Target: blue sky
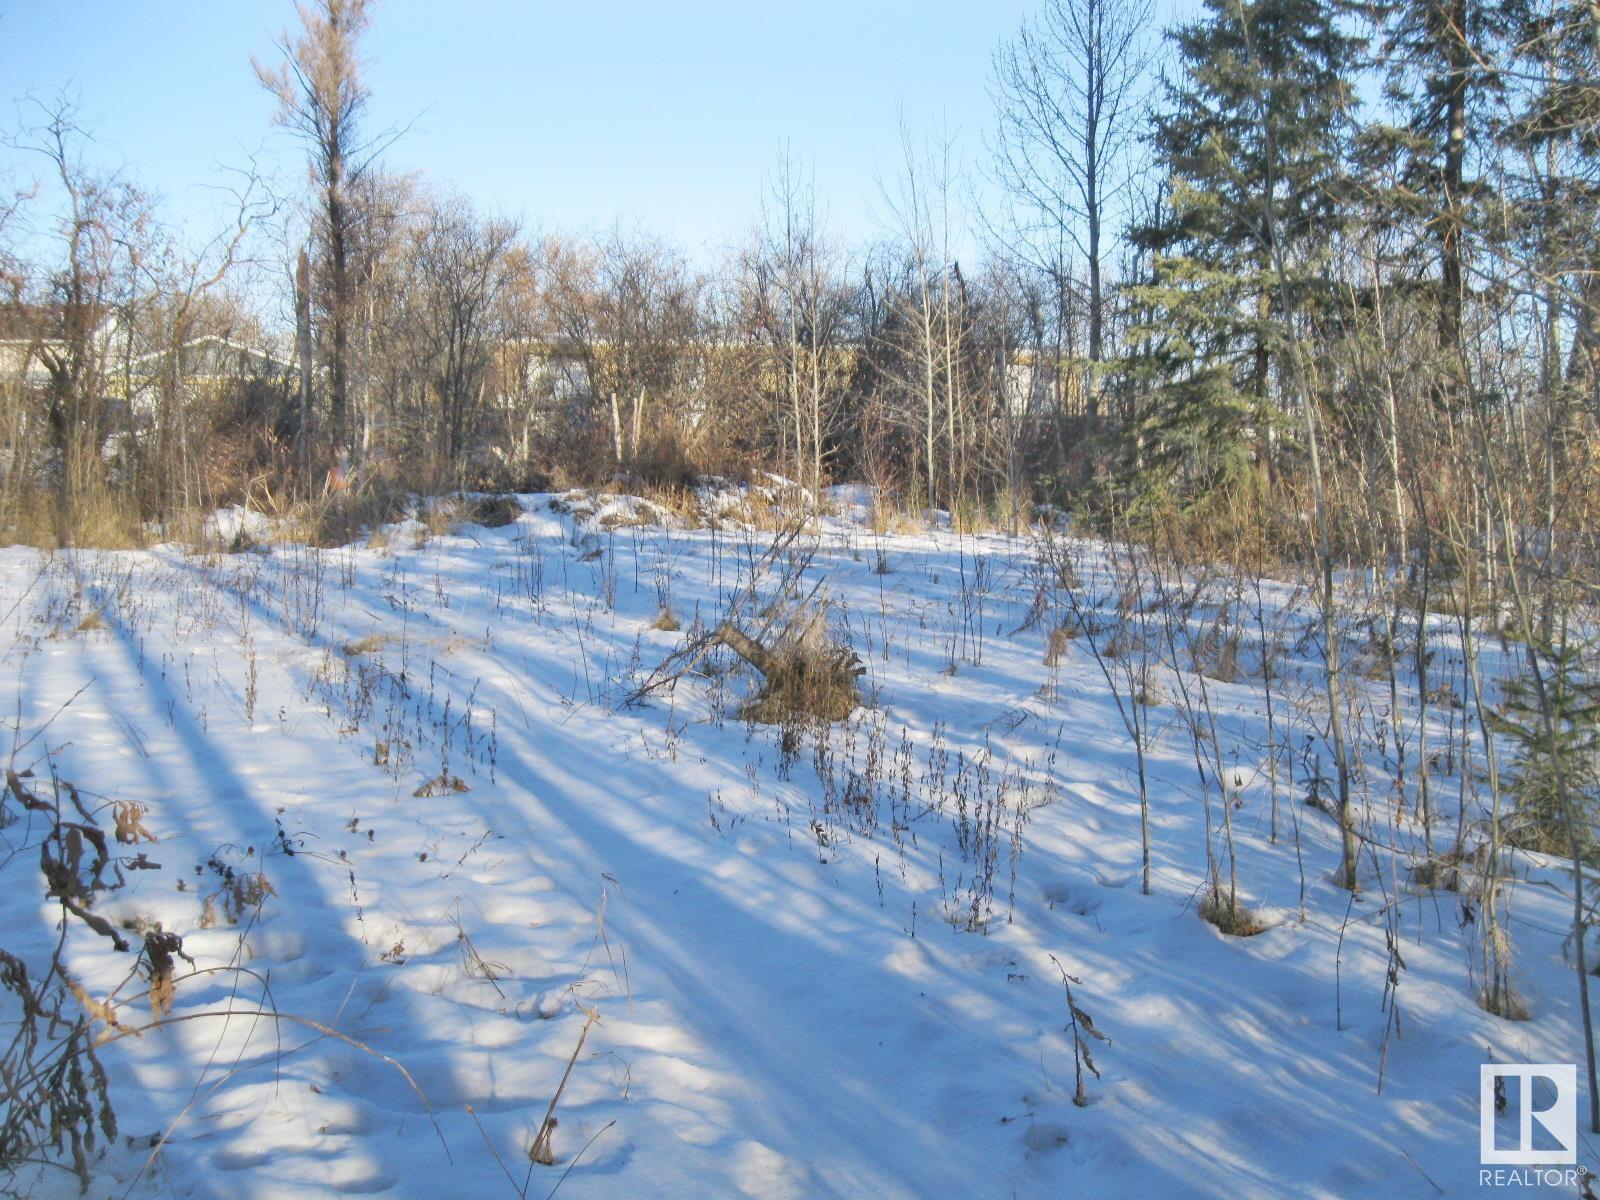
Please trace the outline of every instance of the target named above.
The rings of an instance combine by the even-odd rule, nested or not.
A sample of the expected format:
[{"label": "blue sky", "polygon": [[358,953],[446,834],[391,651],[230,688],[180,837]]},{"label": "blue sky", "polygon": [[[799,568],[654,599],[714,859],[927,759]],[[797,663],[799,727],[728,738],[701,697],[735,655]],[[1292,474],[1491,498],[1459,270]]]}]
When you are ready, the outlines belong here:
[{"label": "blue sky", "polygon": [[[702,253],[736,241],[756,216],[762,182],[785,138],[812,169],[834,233],[851,242],[868,235],[883,212],[878,183],[898,171],[900,112],[921,132],[948,122],[971,165],[978,165],[990,116],[987,82],[991,50],[1033,8],[1033,0],[809,0],[805,3],[518,3],[513,0],[377,0],[368,39],[373,127],[412,125],[387,159],[468,194],[487,208],[524,214],[536,229],[586,229],[633,221]],[[264,144],[280,166],[291,164],[292,148],[272,128],[273,101],[254,81],[249,57],[274,58],[273,39],[295,21],[291,0],[0,0],[0,98],[73,90],[109,156],[163,195],[179,217],[201,212],[219,164],[238,164]],[[18,169],[15,155],[0,154],[0,169]],[[18,115],[9,108],[2,124],[14,129]]]}]

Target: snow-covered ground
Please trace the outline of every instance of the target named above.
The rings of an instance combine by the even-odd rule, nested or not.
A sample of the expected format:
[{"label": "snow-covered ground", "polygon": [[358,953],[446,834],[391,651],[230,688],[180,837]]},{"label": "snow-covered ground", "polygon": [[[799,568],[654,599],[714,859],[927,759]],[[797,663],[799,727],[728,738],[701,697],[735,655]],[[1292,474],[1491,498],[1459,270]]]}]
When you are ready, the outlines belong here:
[{"label": "snow-covered ground", "polygon": [[[1560,865],[1519,854],[1511,908],[1516,988],[1533,1019],[1501,1021],[1474,1003],[1477,925],[1455,892],[1416,890],[1390,854],[1368,851],[1362,899],[1336,888],[1337,826],[1304,800],[1319,752],[1295,709],[1315,710],[1315,688],[1284,682],[1276,719],[1289,732],[1273,843],[1260,672],[1207,682],[1227,755],[1241,891],[1269,928],[1250,939],[1224,937],[1196,913],[1206,865],[1205,810],[1190,737],[1171,698],[1151,709],[1152,894],[1142,895],[1135,757],[1103,675],[1080,639],[1045,666],[1050,629],[1064,618],[1027,538],[872,534],[868,496],[850,496],[803,573],[865,665],[869,706],[818,740],[737,717],[754,681],[723,651],[641,706],[621,701],[746,586],[772,534],[673,527],[651,506],[528,498],[514,524],[423,539],[413,522],[353,548],[215,554],[0,551],[0,607],[17,765],[75,781],[89,803],[137,802],[156,841],[116,847],[154,862],[98,904],[115,922],[159,922],[185,939],[173,1015],[273,1009],[297,1021],[238,1015],[176,1022],[104,1048],[123,1135],[97,1168],[91,1195],[260,1197],[328,1195],[642,1197],[1436,1197],[1477,1193],[1480,1062],[1582,1062],[1575,988],[1563,948],[1571,907]],[[30,818],[0,828],[0,913],[6,949],[48,954],[60,909],[43,897]],[[1411,846],[1416,827],[1394,817],[1385,687],[1361,679],[1368,844]],[[133,961],[75,924],[67,957],[91,993],[104,997]],[[1100,1034],[1080,1108],[1063,972]],[[1283,586],[1265,596],[1303,667],[1313,660]],[[1446,807],[1458,790],[1444,751],[1451,709],[1439,705],[1434,786]],[[527,1152],[571,1061],[547,1167]],[[41,1196],[77,1193],[68,1174],[21,1178]],[[1078,577],[1091,590],[1104,553],[1083,543]],[[128,1001],[124,1021],[150,1020],[146,1001]],[[272,892],[235,897],[256,872]],[[655,628],[665,606],[683,628]]]}]

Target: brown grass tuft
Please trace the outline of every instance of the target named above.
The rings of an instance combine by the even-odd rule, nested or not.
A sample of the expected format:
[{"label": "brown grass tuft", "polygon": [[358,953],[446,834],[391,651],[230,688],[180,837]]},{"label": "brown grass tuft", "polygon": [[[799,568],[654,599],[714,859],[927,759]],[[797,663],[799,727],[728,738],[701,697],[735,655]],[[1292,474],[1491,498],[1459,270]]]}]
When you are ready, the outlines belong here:
[{"label": "brown grass tuft", "polygon": [[1059,664],[1079,632],[1076,623],[1068,621],[1051,630],[1043,660],[1044,665],[1054,667]]},{"label": "brown grass tuft", "polygon": [[780,724],[797,717],[813,717],[831,722],[844,720],[863,702],[856,681],[861,672],[859,661],[850,648],[835,641],[828,628],[825,608],[819,607],[791,615],[776,645],[757,665],[763,675],[763,685],[758,695],[742,708],[743,719],[768,724]]},{"label": "brown grass tuft", "polygon": [[344,644],[341,648],[342,653],[348,658],[354,658],[379,652],[389,645],[393,640],[389,635],[380,633],[369,635]]},{"label": "brown grass tuft", "polygon": [[1217,892],[1209,895],[1200,903],[1199,910],[1201,917],[1225,935],[1246,938],[1262,933],[1269,927],[1260,917],[1235,899],[1231,900]]},{"label": "brown grass tuft", "polygon": [[1520,996],[1508,986],[1503,986],[1496,990],[1483,990],[1477,997],[1478,1006],[1486,1012],[1506,1020],[1522,1022],[1531,1019],[1531,1012]]},{"label": "brown grass tuft", "polygon": [[459,514],[462,521],[488,528],[500,528],[514,523],[523,513],[522,505],[512,496],[504,495],[482,497],[466,504]]},{"label": "brown grass tuft", "polygon": [[400,491],[374,488],[361,492],[338,492],[291,506],[286,515],[293,534],[309,545],[327,548],[349,545],[383,525],[398,521],[405,514],[406,496]]}]

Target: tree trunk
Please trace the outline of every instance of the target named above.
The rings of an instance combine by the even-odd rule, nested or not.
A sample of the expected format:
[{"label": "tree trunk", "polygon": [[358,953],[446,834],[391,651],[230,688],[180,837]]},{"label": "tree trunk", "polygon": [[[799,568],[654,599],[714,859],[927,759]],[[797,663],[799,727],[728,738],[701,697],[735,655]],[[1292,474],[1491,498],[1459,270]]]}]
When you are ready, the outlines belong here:
[{"label": "tree trunk", "polygon": [[296,269],[296,328],[299,369],[299,422],[298,435],[300,466],[304,478],[309,480],[310,460],[310,419],[312,376],[312,356],[310,322],[309,256],[303,248],[299,254]]}]

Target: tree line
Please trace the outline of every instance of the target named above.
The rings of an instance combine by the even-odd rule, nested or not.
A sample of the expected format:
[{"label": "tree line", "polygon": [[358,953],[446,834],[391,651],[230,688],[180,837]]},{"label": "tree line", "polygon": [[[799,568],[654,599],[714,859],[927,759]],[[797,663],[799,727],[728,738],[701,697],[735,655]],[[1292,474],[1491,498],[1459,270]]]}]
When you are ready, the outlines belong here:
[{"label": "tree line", "polygon": [[[804,163],[782,152],[741,245],[710,265],[640,231],[544,236],[395,167],[405,137],[371,127],[361,43],[372,15],[365,0],[314,0],[254,70],[305,153],[305,174],[281,180],[244,173],[227,227],[201,247],[180,244],[148,191],[89,158],[90,136],[67,101],[29,102],[11,144],[38,152],[39,179],[13,182],[0,212],[6,446],[0,505],[14,534],[93,538],[95,522],[161,524],[250,493],[313,494],[337,463],[345,478],[423,488],[526,488],[598,482],[620,471],[657,486],[771,469],[808,486],[863,479],[906,504],[1017,524],[1046,502],[1106,519],[1147,512],[1255,514],[1289,539],[1314,506],[1341,553],[1412,552],[1447,502],[1480,529],[1490,520],[1480,457],[1490,456],[1521,530],[1590,469],[1600,373],[1596,15],[1581,2],[1210,0],[1196,19],[1156,36],[1150,0],[1047,0],[988,64],[995,112],[982,163],[958,164],[953,139],[907,132],[880,238],[851,247],[828,235]],[[243,348],[231,372],[187,361],[202,336]],[[983,204],[967,203],[973,171],[988,179]]]}]

